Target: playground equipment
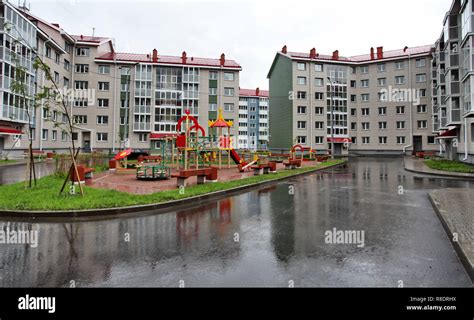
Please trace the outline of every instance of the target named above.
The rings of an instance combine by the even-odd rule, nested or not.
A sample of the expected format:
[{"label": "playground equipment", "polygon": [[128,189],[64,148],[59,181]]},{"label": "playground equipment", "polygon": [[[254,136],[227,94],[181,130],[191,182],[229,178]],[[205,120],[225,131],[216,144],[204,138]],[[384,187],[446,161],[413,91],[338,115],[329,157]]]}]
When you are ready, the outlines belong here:
[{"label": "playground equipment", "polygon": [[155,164],[146,165],[142,162],[138,164],[136,174],[136,178],[139,180],[168,180],[171,176],[171,169],[165,164],[166,154],[166,145],[161,145],[161,156],[156,159],[157,163]]}]

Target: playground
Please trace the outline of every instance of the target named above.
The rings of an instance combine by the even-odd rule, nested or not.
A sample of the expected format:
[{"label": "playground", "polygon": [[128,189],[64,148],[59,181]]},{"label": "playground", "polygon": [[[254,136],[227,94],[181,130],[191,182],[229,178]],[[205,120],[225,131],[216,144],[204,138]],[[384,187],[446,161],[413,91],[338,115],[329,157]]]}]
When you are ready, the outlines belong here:
[{"label": "playground", "polygon": [[79,179],[75,174],[71,173],[72,180],[77,183],[79,181],[93,188],[115,190],[132,194],[144,195],[193,185],[238,180],[260,175],[273,174],[283,170],[292,170],[305,167],[310,167],[328,160],[327,156],[317,156],[313,150],[297,145],[292,147],[290,154],[273,155],[269,152],[243,151],[238,152],[233,148],[234,138],[231,134],[232,121],[226,121],[222,115],[222,109],[219,109],[217,120],[208,122],[208,136],[205,135],[205,130],[193,116],[188,112],[178,121],[176,133],[157,135],[156,139],[160,147],[155,154],[140,157],[135,161],[129,161],[128,157],[133,150],[124,150],[117,154],[110,162],[108,171],[96,174],[89,168],[79,168]]}]

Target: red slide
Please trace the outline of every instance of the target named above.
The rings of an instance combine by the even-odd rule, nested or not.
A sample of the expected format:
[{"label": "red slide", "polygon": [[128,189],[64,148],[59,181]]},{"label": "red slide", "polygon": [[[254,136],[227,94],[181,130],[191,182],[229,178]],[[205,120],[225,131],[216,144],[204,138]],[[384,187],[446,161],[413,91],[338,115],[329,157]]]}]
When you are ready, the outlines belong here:
[{"label": "red slide", "polygon": [[229,152],[231,157],[236,164],[241,166],[243,167],[247,165],[247,163],[243,160],[242,160],[238,154],[235,150],[236,149],[230,149]]}]

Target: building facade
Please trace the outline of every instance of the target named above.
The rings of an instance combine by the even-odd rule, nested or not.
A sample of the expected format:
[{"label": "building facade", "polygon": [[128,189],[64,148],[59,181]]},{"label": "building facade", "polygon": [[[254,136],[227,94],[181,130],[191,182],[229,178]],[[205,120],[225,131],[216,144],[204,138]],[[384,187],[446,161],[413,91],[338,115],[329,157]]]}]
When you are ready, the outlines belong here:
[{"label": "building facade", "polygon": [[440,37],[436,42],[432,61],[433,111],[433,118],[434,130],[439,133],[440,151],[446,154],[448,159],[474,163],[474,109],[472,89],[474,83],[474,65],[473,61],[474,53],[472,48],[474,43],[474,26],[473,21],[474,5],[472,0],[454,0],[443,21],[443,29]]},{"label": "building facade", "polygon": [[269,141],[269,91],[257,89],[256,90],[246,89],[240,89],[239,98],[239,118],[238,147],[239,149],[258,150],[267,150]]},{"label": "building facade", "polygon": [[432,122],[431,95],[431,71],[430,66],[432,46],[425,46],[384,52],[383,47],[371,48],[369,54],[350,57],[342,57],[337,50],[331,55],[321,55],[314,48],[307,53],[289,52],[285,45],[282,50],[277,53],[268,75],[270,87],[270,102],[272,109],[270,116],[270,148],[277,150],[288,150],[292,145],[299,144],[309,147],[319,153],[331,153],[333,146],[336,155],[354,154],[359,155],[385,154],[394,155],[417,151],[436,151],[438,148]]},{"label": "building facade", "polygon": [[[37,48],[37,53],[49,67],[56,86],[67,99],[67,106],[76,128],[72,137],[67,133],[66,118],[62,109],[47,102],[39,101],[31,119],[34,125],[32,130],[33,148],[38,150],[64,152],[70,145],[72,139],[85,151],[115,151],[125,148],[152,150],[157,147],[155,139],[160,139],[163,135],[176,134],[177,121],[188,109],[206,131],[208,121],[217,119],[218,107],[222,107],[224,118],[238,124],[239,85],[241,66],[235,61],[226,59],[224,53],[217,59],[190,57],[184,52],[179,56],[163,56],[155,49],[148,54],[119,53],[115,51],[113,39],[105,37],[70,35],[56,24],[51,24],[34,15],[25,8],[17,8],[2,0],[2,19],[21,19],[20,30],[26,24],[31,48]],[[15,97],[10,97],[8,78],[2,84],[2,99],[5,95],[0,121],[0,127],[6,127],[0,133],[0,146],[3,154],[21,155],[28,147],[27,120],[23,113],[17,110]],[[31,64],[31,52],[29,58],[31,76],[37,92],[45,87],[55,87],[40,70],[35,74]],[[8,54],[10,38],[17,39],[16,34],[8,34],[9,30],[2,30],[3,41],[1,51]],[[12,73],[3,66],[12,63],[2,59],[2,68],[8,76]],[[230,133],[238,136],[237,124]],[[19,113],[18,118],[11,117],[12,113]],[[17,13],[12,16],[9,11]]]}]

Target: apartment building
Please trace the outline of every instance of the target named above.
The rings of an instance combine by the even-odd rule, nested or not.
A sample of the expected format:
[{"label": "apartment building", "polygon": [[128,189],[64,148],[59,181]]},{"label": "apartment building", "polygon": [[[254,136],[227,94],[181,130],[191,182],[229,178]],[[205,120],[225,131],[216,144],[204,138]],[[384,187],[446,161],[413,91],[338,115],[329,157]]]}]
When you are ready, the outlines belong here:
[{"label": "apartment building", "polygon": [[287,150],[294,144],[300,144],[311,148],[320,153],[332,153],[333,142],[335,155],[344,155],[349,153],[357,155],[371,155],[375,154],[396,155],[416,151],[436,151],[438,148],[433,130],[431,102],[431,71],[430,66],[432,46],[425,46],[388,51],[384,51],[383,47],[368,49],[368,54],[349,57],[342,57],[337,49],[332,55],[319,54],[313,47],[308,53],[290,52],[285,45],[276,55],[268,75],[270,90],[270,104],[272,108],[270,115],[270,149]]},{"label": "apartment building", "polygon": [[[153,150],[159,147],[157,140],[167,135],[176,134],[177,121],[183,115],[185,110],[190,110],[207,132],[207,122],[217,118],[218,107],[222,107],[225,119],[238,124],[239,86],[241,66],[233,60],[226,59],[224,53],[217,59],[188,56],[185,51],[179,56],[160,55],[156,49],[147,54],[120,53],[116,52],[113,39],[105,37],[70,35],[56,24],[49,23],[34,15],[25,8],[16,8],[7,2],[2,2],[2,8],[6,8],[6,18],[10,18],[8,9],[16,13],[15,17],[29,26],[31,46],[37,48],[37,53],[50,68],[55,82],[64,95],[68,97],[67,105],[75,124],[75,133],[71,138],[65,129],[67,120],[61,108],[41,101],[32,118],[34,125],[32,132],[34,150],[65,152],[73,138],[76,145],[86,151],[116,151],[123,148]],[[0,149],[18,155],[27,149],[26,115],[12,122],[11,110],[17,111],[14,97],[12,103],[0,104],[8,110],[2,113],[0,125],[5,127],[0,133]],[[53,85],[40,70],[36,75],[30,65],[32,81],[39,89]],[[12,42],[4,38],[1,50],[8,51],[5,45]],[[6,81],[2,91],[9,94],[9,85]],[[233,135],[238,136],[238,126],[230,130]],[[12,39],[17,39],[16,34],[11,34]]]},{"label": "apartment building", "polygon": [[473,15],[474,5],[472,0],[454,0],[443,21],[443,29],[440,37],[436,42],[432,61],[433,113],[433,120],[434,130],[440,134],[437,139],[440,143],[441,152],[446,154],[448,159],[474,163],[474,112],[473,95],[471,89],[474,84],[474,66],[473,61],[474,53],[472,48],[474,43]]},{"label": "apartment building", "polygon": [[256,90],[250,89],[240,89],[239,94],[239,101],[238,144],[238,149],[259,150],[265,150],[268,148],[269,140],[269,91],[257,89]]}]

